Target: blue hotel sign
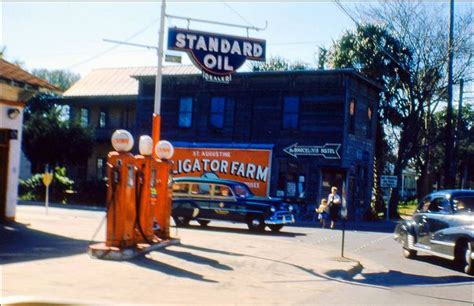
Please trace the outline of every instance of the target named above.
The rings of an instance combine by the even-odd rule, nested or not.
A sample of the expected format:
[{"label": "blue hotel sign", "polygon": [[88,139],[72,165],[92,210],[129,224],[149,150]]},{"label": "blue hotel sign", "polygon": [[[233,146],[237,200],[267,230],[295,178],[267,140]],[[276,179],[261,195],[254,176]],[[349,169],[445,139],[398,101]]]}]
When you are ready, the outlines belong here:
[{"label": "blue hotel sign", "polygon": [[233,36],[176,28],[169,28],[168,35],[168,49],[187,52],[195,65],[201,69],[204,78],[209,81],[224,83],[229,83],[232,75],[246,60],[265,61],[266,44],[265,40]]}]

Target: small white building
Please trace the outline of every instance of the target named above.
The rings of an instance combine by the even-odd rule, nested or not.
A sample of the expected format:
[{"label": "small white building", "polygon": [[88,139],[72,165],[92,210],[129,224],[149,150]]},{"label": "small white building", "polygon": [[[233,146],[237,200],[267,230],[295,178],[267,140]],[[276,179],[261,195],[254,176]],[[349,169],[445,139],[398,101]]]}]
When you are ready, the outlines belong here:
[{"label": "small white building", "polygon": [[15,219],[18,189],[18,180],[20,168],[21,143],[23,119],[23,111],[27,101],[40,91],[47,90],[60,92],[60,89],[43,80],[36,77],[16,66],[0,58],[0,221]]}]

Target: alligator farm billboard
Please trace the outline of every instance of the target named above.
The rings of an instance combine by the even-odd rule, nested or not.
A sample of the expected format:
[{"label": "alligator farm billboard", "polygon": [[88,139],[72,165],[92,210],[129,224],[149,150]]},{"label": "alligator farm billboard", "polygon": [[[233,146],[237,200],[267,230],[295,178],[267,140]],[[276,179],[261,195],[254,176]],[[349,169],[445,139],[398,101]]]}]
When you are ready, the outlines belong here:
[{"label": "alligator farm billboard", "polygon": [[215,177],[234,180],[242,182],[249,186],[254,194],[260,196],[267,196],[269,191],[269,186],[271,171],[271,158],[272,150],[262,149],[207,148],[203,147],[201,148],[195,147],[191,148],[179,147],[175,146],[175,151],[172,159],[174,163],[173,168],[173,175],[177,177],[188,176],[199,177],[203,176],[208,177]]}]

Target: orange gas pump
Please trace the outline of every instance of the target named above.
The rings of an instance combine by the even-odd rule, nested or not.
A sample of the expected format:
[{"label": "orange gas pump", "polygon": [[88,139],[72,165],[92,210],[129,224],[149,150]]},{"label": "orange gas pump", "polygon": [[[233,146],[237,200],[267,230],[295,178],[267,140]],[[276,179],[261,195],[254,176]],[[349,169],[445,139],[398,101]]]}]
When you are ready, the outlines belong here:
[{"label": "orange gas pump", "polygon": [[158,161],[151,156],[152,154],[153,142],[151,137],[147,136],[140,136],[139,149],[141,155],[135,155],[135,162],[137,169],[137,215],[136,242],[146,242],[150,244],[158,242],[153,230],[155,214],[154,213],[157,204],[156,179],[158,168]]},{"label": "orange gas pump", "polygon": [[157,184],[156,188],[157,194],[157,204],[155,210],[155,218],[158,224],[159,228],[156,233],[158,237],[165,239],[170,239],[170,224],[172,200],[171,179],[172,164],[169,160],[173,155],[174,149],[170,142],[161,140],[155,145],[155,154],[161,159],[157,165]]},{"label": "orange gas pump", "polygon": [[108,180],[107,189],[107,217],[106,240],[106,246],[122,248],[129,247],[134,245],[134,229],[136,212],[135,211],[136,175],[135,160],[133,155],[127,152],[133,147],[133,137],[127,130],[116,130],[112,136],[112,144],[115,150],[108,154],[107,165],[107,176]]}]

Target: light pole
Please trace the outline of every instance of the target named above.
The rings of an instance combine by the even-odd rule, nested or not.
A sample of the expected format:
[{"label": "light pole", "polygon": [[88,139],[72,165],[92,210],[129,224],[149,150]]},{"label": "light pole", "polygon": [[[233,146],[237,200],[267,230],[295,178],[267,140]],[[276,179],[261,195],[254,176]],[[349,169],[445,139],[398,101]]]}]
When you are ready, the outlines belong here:
[{"label": "light pole", "polygon": [[[166,14],[166,4],[165,0],[162,0],[161,8],[160,23],[158,39],[158,44],[157,55],[158,59],[157,68],[157,72],[155,84],[155,94],[154,109],[152,125],[152,130],[153,148],[160,140],[161,116],[161,100],[162,78],[162,66],[163,50],[164,28],[164,21]],[[155,151],[153,149],[153,157],[157,158]]]}]

